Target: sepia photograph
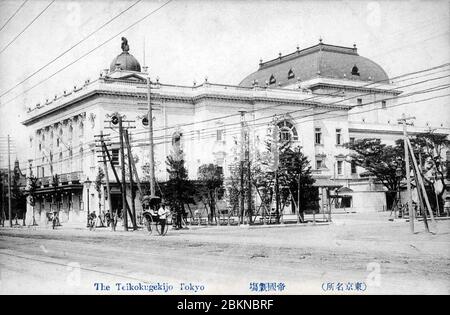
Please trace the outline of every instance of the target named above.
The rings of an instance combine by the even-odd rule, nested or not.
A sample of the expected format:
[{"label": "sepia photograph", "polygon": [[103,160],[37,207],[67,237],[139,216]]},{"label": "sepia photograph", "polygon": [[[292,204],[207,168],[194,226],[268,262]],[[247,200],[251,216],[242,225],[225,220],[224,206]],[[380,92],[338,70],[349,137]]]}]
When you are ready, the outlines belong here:
[{"label": "sepia photograph", "polygon": [[[296,0],[0,0],[0,295],[128,295],[180,296],[173,310],[272,310],[278,306],[270,297],[296,295],[450,295],[450,1],[446,0]],[[208,295],[227,297],[217,303],[197,298]]]}]

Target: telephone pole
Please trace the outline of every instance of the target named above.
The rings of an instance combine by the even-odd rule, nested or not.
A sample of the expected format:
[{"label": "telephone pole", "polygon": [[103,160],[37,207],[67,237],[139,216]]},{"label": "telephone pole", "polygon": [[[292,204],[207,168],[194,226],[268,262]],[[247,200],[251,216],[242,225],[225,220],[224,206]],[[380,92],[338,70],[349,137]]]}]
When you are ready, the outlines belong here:
[{"label": "telephone pole", "polygon": [[7,137],[8,147],[8,208],[9,222],[11,228],[12,226],[12,218],[11,199],[11,175],[10,156],[10,137],[9,133]]},{"label": "telephone pole", "polygon": [[122,205],[124,229],[126,231],[128,231],[128,217],[126,203],[127,205],[126,194],[126,186],[125,165],[124,143],[123,139],[124,135],[123,130],[122,119],[122,115],[118,115],[119,132],[120,144],[121,163],[122,185]]},{"label": "telephone pole", "polygon": [[252,192],[251,175],[251,171],[250,150],[250,131],[247,127],[247,147],[246,152],[247,168],[247,172],[248,198],[248,225],[252,224]]},{"label": "telephone pole", "polygon": [[150,194],[151,196],[155,196],[155,178],[154,153],[153,130],[153,122],[151,96],[151,84],[150,77],[147,77],[147,90],[148,112],[148,116],[149,138],[149,154],[150,162],[149,160],[150,166]]},{"label": "telephone pole", "polygon": [[[113,213],[111,197],[110,188],[109,174],[106,159],[106,154],[107,146],[105,143],[105,136],[102,131],[100,131],[100,144],[102,156],[101,156],[104,169],[105,177],[106,181],[107,195],[109,211],[111,223],[111,230],[115,232],[115,222]],[[106,136],[109,136],[109,134],[107,135]]]},{"label": "telephone pole", "polygon": [[240,163],[240,207],[238,219],[239,225],[241,221],[241,216],[242,218],[242,223],[244,223],[244,169],[245,149],[245,132],[244,128],[245,124],[245,115],[246,111],[239,111],[241,115],[241,142]]},{"label": "telephone pole", "polygon": [[[279,213],[279,182],[278,178],[279,156],[279,129],[277,125],[277,121],[275,118],[272,123],[272,139],[271,148],[273,163],[271,168],[274,173],[274,183],[275,203],[276,219],[276,223],[279,223],[278,217]],[[269,221],[271,221],[272,213],[271,208],[270,210],[269,217]]]},{"label": "telephone pole", "polygon": [[297,224],[300,223],[300,216],[301,198],[301,174],[302,170],[301,165],[301,159],[299,159],[300,167],[298,178],[298,182],[297,197]]},{"label": "telephone pole", "polygon": [[135,195],[134,186],[133,175],[132,162],[133,164],[132,158],[133,160],[131,149],[129,145],[130,141],[130,135],[127,129],[124,130],[125,141],[127,145],[128,159],[129,174],[130,182],[131,204],[132,212],[132,218],[133,230],[137,230],[136,218],[135,201]]},{"label": "telephone pole", "polygon": [[411,233],[414,233],[414,219],[415,215],[412,203],[411,185],[410,172],[409,150],[407,142],[408,137],[407,132],[407,120],[415,119],[415,117],[406,117],[405,114],[402,114],[402,118],[397,120],[403,125],[403,133],[405,162],[406,174],[407,188],[408,206],[410,226]]}]

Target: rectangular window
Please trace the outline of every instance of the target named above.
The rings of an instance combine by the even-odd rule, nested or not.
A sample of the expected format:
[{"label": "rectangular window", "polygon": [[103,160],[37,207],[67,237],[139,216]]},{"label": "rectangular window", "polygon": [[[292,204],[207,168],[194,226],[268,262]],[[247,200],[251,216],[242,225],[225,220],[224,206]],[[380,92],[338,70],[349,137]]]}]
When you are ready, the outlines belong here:
[{"label": "rectangular window", "polygon": [[342,175],[343,173],[343,162],[341,161],[337,161],[337,173],[338,175]]},{"label": "rectangular window", "polygon": [[337,145],[341,145],[341,140],[342,136],[341,133],[341,129],[336,129],[336,143]]},{"label": "rectangular window", "polygon": [[362,105],[362,99],[361,98],[357,98],[357,105]]},{"label": "rectangular window", "polygon": [[323,167],[323,163],[322,160],[316,160],[316,169],[321,169]]},{"label": "rectangular window", "polygon": [[354,137],[350,137],[350,142],[352,145],[355,141],[355,138]]},{"label": "rectangular window", "polygon": [[384,100],[381,101],[382,109],[386,109],[386,101]]},{"label": "rectangular window", "polygon": [[224,130],[222,129],[220,129],[216,131],[216,140],[219,141],[223,141],[224,139]]},{"label": "rectangular window", "polygon": [[351,161],[351,174],[356,174],[357,172],[356,167],[356,163],[353,161]]},{"label": "rectangular window", "polygon": [[322,140],[321,142],[321,128],[315,128],[315,144],[321,144]]}]

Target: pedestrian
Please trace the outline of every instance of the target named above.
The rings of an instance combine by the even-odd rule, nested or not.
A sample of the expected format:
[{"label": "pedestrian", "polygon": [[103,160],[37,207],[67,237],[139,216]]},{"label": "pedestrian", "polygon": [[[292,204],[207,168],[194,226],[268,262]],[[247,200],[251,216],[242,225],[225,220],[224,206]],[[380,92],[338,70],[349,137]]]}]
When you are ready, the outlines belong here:
[{"label": "pedestrian", "polygon": [[450,217],[450,196],[446,196],[444,204],[444,211],[448,217],[449,215]]},{"label": "pedestrian", "polygon": [[161,204],[159,210],[158,209],[159,222],[161,226],[161,235],[164,235],[165,233],[164,234],[168,212],[169,211],[165,209],[165,205],[163,204]]}]

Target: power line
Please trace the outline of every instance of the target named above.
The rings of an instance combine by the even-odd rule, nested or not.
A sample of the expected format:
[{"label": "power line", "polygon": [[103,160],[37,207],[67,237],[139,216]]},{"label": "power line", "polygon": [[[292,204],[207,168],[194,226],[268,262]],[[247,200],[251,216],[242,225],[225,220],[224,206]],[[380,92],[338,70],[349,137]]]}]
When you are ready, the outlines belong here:
[{"label": "power line", "polygon": [[52,0],[34,19],[17,35],[0,51],[0,54],[8,48],[17,38],[21,36],[21,34],[25,32],[43,13],[57,0]]},{"label": "power line", "polygon": [[8,20],[4,23],[0,29],[1,32],[5,26],[11,21],[20,10],[28,1],[29,0],[25,0],[18,8]]},{"label": "power line", "polygon": [[[447,77],[446,75],[442,77],[434,78],[417,82],[403,86],[396,87],[396,88],[410,86],[420,84]],[[412,73],[404,74],[397,77],[407,77],[408,75],[420,73],[433,70],[443,66],[443,65],[438,66],[427,69],[418,71]],[[395,98],[397,99],[405,97],[409,97],[431,89],[422,90],[416,91],[396,97]],[[89,141],[91,142],[81,143],[71,148],[72,152],[79,148],[83,148],[83,147],[88,145],[94,143],[94,141]],[[203,131],[214,128],[212,127],[207,127],[205,128],[195,129],[188,132],[192,133],[196,131]],[[360,107],[375,103],[380,101],[379,99],[378,101],[368,102],[358,105]],[[160,128],[154,131],[160,131],[170,129],[178,126],[170,126],[165,128]],[[274,115],[268,115],[270,116],[260,117],[255,120],[260,120],[270,118]],[[144,130],[133,134],[134,136],[142,134],[148,131]],[[223,125],[220,127],[236,125],[241,123],[239,122],[237,123],[232,123],[225,125]],[[298,112],[303,110],[295,110],[293,111],[289,111],[283,114]],[[55,151],[56,153],[63,152],[69,152],[70,149],[67,150]],[[185,126],[192,125],[192,123],[188,123],[180,126]],[[351,97],[352,98],[358,97],[365,94],[360,94],[355,96]],[[118,138],[118,136],[114,136],[110,138],[113,139]],[[317,115],[322,115],[325,113],[317,113]],[[234,115],[227,115],[226,117],[236,116]],[[403,79],[403,81],[409,80],[409,78]],[[203,120],[195,123],[200,123],[204,122]],[[222,117],[217,117],[213,119],[224,118]],[[36,161],[41,158],[37,158],[33,160]],[[356,114],[360,114],[362,111],[355,113]],[[336,103],[341,102],[342,100],[335,102]],[[353,113],[348,113],[349,116]],[[211,121],[209,119],[204,121]],[[310,108],[304,109],[309,110]],[[426,76],[425,74],[421,76]]]},{"label": "power line", "polygon": [[[392,108],[406,105],[418,103],[434,99],[445,97],[450,95],[450,94],[445,94],[424,99],[406,102],[389,106],[387,108]],[[39,164],[39,166],[46,166],[52,164],[54,166],[60,162],[66,161],[75,157],[82,156],[89,156],[89,154],[85,154],[80,151],[70,156],[58,161],[53,160],[52,163]],[[374,108],[366,110],[355,113],[349,113],[341,114],[329,117],[325,117],[316,119],[318,121],[333,118],[345,116],[349,116],[372,111],[378,110],[378,108]],[[421,94],[433,92],[446,88],[450,87],[448,83],[447,85],[438,88],[433,88],[415,92],[414,95],[421,93]],[[160,139],[164,141],[161,142],[156,142],[155,145],[160,144],[171,143],[171,136],[162,135],[162,136],[155,137],[156,140]],[[264,122],[248,126],[248,128],[260,129],[259,127],[263,127],[267,125],[267,122]],[[199,139],[207,139],[215,136],[214,132],[209,135],[203,134]],[[239,134],[238,126],[235,133],[231,132],[229,128],[226,133],[228,136],[233,135]],[[138,145],[134,145],[131,147],[139,147],[148,146],[148,143],[139,143]],[[145,141],[145,139],[135,139],[130,142],[132,143],[136,143],[140,141]],[[305,120],[307,121],[298,122],[297,125],[303,124],[312,120]],[[57,151],[51,153],[59,154],[63,152],[67,152],[67,150],[63,150],[59,152]],[[197,130],[193,130],[187,132],[182,135],[189,134]],[[293,117],[293,119],[298,118],[310,117],[308,116],[301,116],[297,117]],[[42,157],[40,157],[32,160],[35,161],[42,160]],[[325,113],[317,113],[314,115],[309,116],[322,115]],[[269,118],[273,115],[265,117],[265,118]],[[249,124],[253,121],[248,121]],[[234,123],[239,125],[240,123]],[[47,160],[49,159],[47,156]]]},{"label": "power line", "polygon": [[20,85],[27,81],[41,71],[60,58],[79,45],[85,41],[112,22],[132,8],[140,2],[143,0],[138,0],[124,10],[122,11],[111,19],[109,20],[79,41],[63,52],[57,56],[49,62],[35,71],[24,79],[10,88],[6,91],[1,94],[0,97],[2,97],[10,92]]},{"label": "power line", "polygon": [[[159,128],[154,130],[155,132],[160,131],[167,130],[182,126],[186,126],[198,124],[211,121],[220,120],[241,115],[238,113],[236,114],[231,114],[218,117],[215,117],[199,121],[177,125],[170,126]],[[448,77],[450,76],[448,75],[435,78],[425,80],[402,86],[397,86],[392,88],[391,90],[395,90],[395,89],[413,86],[424,83]],[[373,94],[369,92],[364,94],[359,94],[346,98],[330,103],[326,103],[326,105],[335,105],[343,102],[347,100],[358,98],[364,96]],[[279,105],[274,105],[252,110],[247,112],[247,114],[270,109],[285,105],[286,104],[277,104]],[[301,100],[303,102],[322,97],[327,97],[323,95],[315,95],[312,97]],[[352,108],[364,106],[378,102],[382,100],[379,100],[371,102],[353,106]],[[386,100],[404,97],[405,96],[398,96],[392,98],[382,99]],[[288,111],[287,113],[293,113],[302,110]],[[407,75],[402,75],[397,77],[397,78],[406,76]],[[436,66],[430,69],[436,69]],[[144,133],[147,131],[143,131],[140,133]],[[365,86],[373,84],[371,83]],[[404,81],[409,80],[408,78]],[[445,64],[446,66],[450,64]],[[405,80],[401,80],[400,82]]]},{"label": "power line", "polygon": [[[428,91],[429,89],[425,90],[420,90],[409,93],[396,97],[396,99],[413,96],[424,91]],[[216,126],[212,127],[209,127],[191,130],[187,132],[194,133],[195,131],[199,131],[204,132],[212,129],[216,129]],[[424,83],[432,81],[437,78],[432,78],[434,79],[430,79],[406,85],[404,86],[410,86]],[[305,109],[289,111],[282,114],[287,114],[296,113],[307,110],[310,110],[310,107]],[[367,102],[362,104],[354,107],[361,107],[369,105],[375,103],[380,102],[378,101]],[[260,117],[252,121],[267,119],[273,117],[272,113],[271,115],[267,116]],[[239,122],[237,123],[232,123],[221,125],[222,128],[236,125],[240,124]],[[147,133],[147,130],[143,130],[132,134],[135,135],[134,136]],[[166,128],[162,128],[156,130],[160,131],[168,129],[172,129],[174,127],[170,127]],[[119,137],[118,135],[110,137],[110,141]],[[183,126],[191,125],[190,123],[188,124],[178,125],[178,127]],[[80,147],[84,145],[88,145],[89,143],[81,144],[76,147]],[[355,96],[351,98],[362,96],[360,94]],[[325,113],[317,113],[317,115],[322,115]],[[309,117],[308,115],[303,117]],[[340,110],[339,108],[335,110]],[[309,116],[314,116],[313,114]],[[359,112],[354,114],[361,113]],[[199,123],[201,122],[196,122]],[[185,134],[186,136],[186,131]],[[159,137],[154,137],[157,138]]]},{"label": "power line", "polygon": [[168,4],[174,0],[169,0],[157,8],[138,20],[119,32],[108,39],[99,45],[90,50],[86,53],[82,55],[62,68],[55,72],[47,78],[40,81],[36,84],[32,86],[16,96],[1,105],[5,105],[25,94],[36,87],[50,79],[67,68],[93,52],[106,44],[120,35],[124,32],[136,25],[147,18],[161,9]]}]

